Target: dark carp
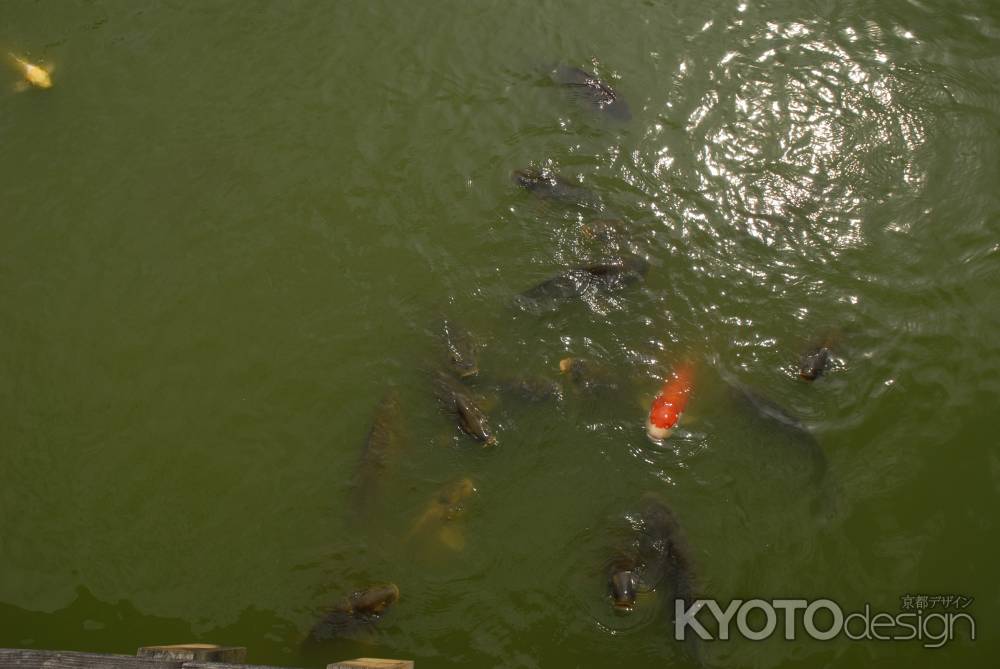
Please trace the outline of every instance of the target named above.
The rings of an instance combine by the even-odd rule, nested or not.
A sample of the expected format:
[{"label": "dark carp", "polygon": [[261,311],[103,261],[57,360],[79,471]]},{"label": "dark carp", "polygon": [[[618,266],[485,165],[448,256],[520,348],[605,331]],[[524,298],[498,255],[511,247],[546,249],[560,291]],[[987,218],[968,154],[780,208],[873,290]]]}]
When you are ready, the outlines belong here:
[{"label": "dark carp", "polygon": [[799,362],[799,376],[802,380],[814,381],[824,374],[833,361],[833,351],[841,337],[838,329],[826,335],[823,339],[814,345],[801,356]]},{"label": "dark carp", "polygon": [[723,379],[728,389],[731,398],[739,405],[745,407],[764,422],[783,431],[791,437],[794,442],[801,445],[805,454],[812,462],[814,473],[817,477],[822,477],[826,470],[827,464],[825,454],[813,433],[798,417],[752,388],[740,382],[728,374],[724,374]]},{"label": "dark carp", "polygon": [[449,374],[444,372],[438,372],[435,376],[435,389],[442,411],[448,415],[453,416],[459,428],[466,434],[482,443],[484,447],[495,446],[496,440],[485,413],[480,407],[470,391]]},{"label": "dark carp", "polygon": [[387,471],[402,449],[402,420],[398,393],[394,390],[389,390],[376,407],[370,429],[363,447],[353,482],[353,508],[360,513],[367,512],[381,493]]},{"label": "dark carp", "polygon": [[610,85],[593,74],[577,67],[560,65],[550,74],[553,82],[569,91],[570,95],[578,100],[618,121],[629,121],[632,117],[631,112],[627,103]]},{"label": "dark carp", "polygon": [[843,334],[840,328],[832,328],[826,330],[822,337],[813,340],[811,345],[799,358],[798,374],[800,379],[811,382],[821,377],[836,361],[834,357],[834,351],[839,347]]},{"label": "dark carp", "polygon": [[320,621],[313,627],[308,636],[309,640],[322,641],[350,635],[366,628],[372,628],[381,618],[387,609],[399,599],[400,595],[399,587],[392,583],[373,585],[344,597],[324,613]]},{"label": "dark carp", "polygon": [[820,377],[829,365],[831,354],[830,348],[826,346],[820,346],[809,351],[800,358],[799,375],[802,380],[813,381]]},{"label": "dark carp", "polygon": [[696,577],[691,550],[687,542],[686,537],[671,509],[655,494],[646,494],[640,502],[640,511],[643,523],[643,531],[640,538],[639,551],[640,560],[647,565],[658,567],[674,598],[683,600],[686,606],[690,606],[696,597]]},{"label": "dark carp", "polygon": [[537,170],[528,168],[513,171],[512,180],[518,186],[530,192],[540,199],[549,200],[592,207],[596,207],[599,203],[597,196],[590,190],[563,177],[548,169]]},{"label": "dark carp", "polygon": [[[665,602],[668,615],[673,622],[676,611],[676,602],[683,602],[685,610],[690,610],[699,597],[698,581],[692,549],[674,513],[658,495],[649,492],[640,500],[640,512],[643,523],[643,530],[640,537],[638,553],[640,561],[646,566],[645,578],[651,583],[657,580],[665,585],[671,594]],[[701,648],[696,634],[688,629],[685,639],[686,651],[697,664],[702,664]]]},{"label": "dark carp", "polygon": [[453,371],[461,377],[475,376],[479,372],[478,359],[478,347],[469,333],[451,321],[444,319],[442,327],[442,337],[447,353],[449,363]]},{"label": "dark carp", "polygon": [[643,590],[641,578],[642,565],[634,554],[628,553],[619,553],[607,564],[608,588],[614,608],[629,609],[635,605],[638,593]]},{"label": "dark carp", "polygon": [[569,269],[532,287],[518,296],[516,301],[523,309],[531,311],[546,311],[555,309],[559,304],[573,298],[591,297],[597,294],[619,292],[642,281],[648,272],[648,263],[640,257],[632,257],[617,263],[596,265]]},{"label": "dark carp", "polygon": [[[643,604],[639,597],[642,593],[658,591],[661,610],[673,621],[678,600],[689,610],[699,597],[696,570],[692,550],[674,513],[658,495],[648,492],[639,501],[638,525],[633,525],[633,539],[627,547],[617,549],[605,565],[608,591],[612,605],[616,610],[626,611]],[[700,647],[690,631],[686,636],[687,652],[700,664]]]}]

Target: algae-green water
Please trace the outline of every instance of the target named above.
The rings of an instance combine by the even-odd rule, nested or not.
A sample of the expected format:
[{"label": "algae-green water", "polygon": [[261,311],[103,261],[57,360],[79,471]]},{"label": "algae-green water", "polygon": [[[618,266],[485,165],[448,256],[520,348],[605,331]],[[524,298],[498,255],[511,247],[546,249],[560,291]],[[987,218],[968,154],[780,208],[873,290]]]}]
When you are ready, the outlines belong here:
[{"label": "algae-green water", "polygon": [[[357,656],[414,658],[418,667],[719,667],[993,666],[1000,606],[996,413],[1000,396],[1000,5],[990,0],[573,2],[7,2],[0,4],[0,50],[53,67],[53,88],[16,92],[19,70],[5,62],[0,77],[0,647],[133,653],[139,645],[192,641],[244,645],[250,662],[312,667]],[[606,564],[635,535],[641,499],[651,492],[670,505],[689,544],[700,595],[719,599],[830,598],[845,609],[898,613],[916,596],[937,596],[923,612],[964,611],[978,623],[935,650],[918,640],[783,639],[704,641],[696,656],[673,639],[663,582],[627,612],[612,609]],[[434,395],[434,374],[446,361],[442,318],[478,341],[480,374],[462,383],[480,396],[498,441],[490,450],[459,432]],[[521,308],[514,296],[564,269],[616,261],[625,248],[650,265],[641,284],[537,312]],[[389,390],[399,395],[401,449],[382,471],[376,502],[362,513],[352,503],[352,487],[376,407]],[[322,644],[304,642],[322,610],[366,584],[396,582],[402,596],[374,626]],[[685,359],[694,361],[695,381],[682,427],[661,446],[646,439],[644,417],[658,388]],[[624,122],[590,106],[548,75],[557,64],[585,69],[609,84],[632,111]],[[548,167],[595,194],[588,206],[549,201],[515,187],[511,172]],[[412,529],[439,489],[464,476],[478,489],[452,520]],[[587,358],[617,381],[613,392],[575,390],[558,370],[563,357]],[[492,379],[538,376],[564,385],[562,401],[498,392]],[[781,406],[810,434],[767,419],[725,388],[735,380]],[[815,383],[797,378],[799,356],[829,338],[833,364]],[[811,434],[827,462],[821,480],[805,474],[798,448]],[[619,220],[621,249],[589,234],[594,219]]]}]

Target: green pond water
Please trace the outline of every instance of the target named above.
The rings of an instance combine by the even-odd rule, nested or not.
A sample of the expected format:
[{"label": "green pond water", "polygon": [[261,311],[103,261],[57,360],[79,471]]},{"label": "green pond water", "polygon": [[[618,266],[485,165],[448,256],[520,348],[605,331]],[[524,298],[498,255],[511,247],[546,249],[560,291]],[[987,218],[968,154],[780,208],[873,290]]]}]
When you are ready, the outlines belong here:
[{"label": "green pond water", "polygon": [[[672,508],[689,543],[700,594],[720,599],[831,598],[849,611],[901,612],[903,595],[963,595],[978,628],[935,650],[912,641],[781,639],[704,642],[700,662],[719,667],[995,666],[1000,615],[1000,462],[996,425],[1000,394],[1000,5],[995,0],[567,2],[6,2],[0,3],[0,50],[54,66],[52,90],[14,91],[20,73],[5,62],[0,78],[0,646],[132,653],[142,644],[195,641],[246,645],[251,662],[317,667],[357,655],[411,658],[421,667],[694,666],[695,657],[674,638],[662,583],[629,613],[612,610],[606,563],[634,537],[642,495],[654,492]],[[487,450],[457,430],[434,397],[433,374],[446,361],[440,333],[444,317],[478,341],[481,373],[465,385],[480,396],[499,443]],[[540,314],[520,307],[514,296],[566,268],[616,261],[626,251],[648,260],[646,280],[617,293],[589,295]],[[365,584],[395,582],[403,595],[374,628],[320,644],[304,643],[321,610]],[[356,472],[377,405],[390,388],[399,395],[401,446],[380,477],[373,505],[362,514],[352,502]],[[683,427],[661,446],[645,437],[645,413],[662,382],[685,358],[695,361],[695,381]],[[804,471],[800,433],[763,418],[726,390],[733,378],[767,396],[806,425],[827,460],[821,481]],[[629,104],[630,121],[588,107],[547,75],[559,63],[595,71]],[[478,489],[446,529],[465,543],[456,551],[438,540],[436,526],[410,531],[441,487],[464,476]],[[513,185],[513,169],[548,167],[591,190],[597,200],[586,207],[543,200]],[[567,356],[589,359],[617,379],[615,392],[580,393],[558,371]],[[495,392],[493,378],[546,377],[566,386],[562,401]],[[835,359],[815,384],[798,379],[798,357],[830,335]],[[592,219],[620,219],[620,250],[584,234]]]}]

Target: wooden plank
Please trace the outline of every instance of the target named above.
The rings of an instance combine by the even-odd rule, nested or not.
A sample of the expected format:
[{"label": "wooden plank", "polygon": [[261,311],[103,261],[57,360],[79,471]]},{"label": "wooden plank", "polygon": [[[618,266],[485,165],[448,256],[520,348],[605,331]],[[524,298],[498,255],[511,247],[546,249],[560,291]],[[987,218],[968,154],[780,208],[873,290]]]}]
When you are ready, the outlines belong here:
[{"label": "wooden plank", "polygon": [[230,663],[238,664],[244,661],[246,657],[246,648],[234,646],[221,646],[213,644],[193,643],[186,644],[175,644],[140,647],[136,656],[159,659],[199,662]]},{"label": "wooden plank", "polygon": [[163,659],[141,658],[135,656],[61,651],[51,651],[27,649],[0,649],[0,667],[24,669],[181,669],[183,662]]},{"label": "wooden plank", "polygon": [[414,669],[414,661],[404,660],[373,658],[359,658],[352,660],[348,660],[327,665],[327,669]]}]

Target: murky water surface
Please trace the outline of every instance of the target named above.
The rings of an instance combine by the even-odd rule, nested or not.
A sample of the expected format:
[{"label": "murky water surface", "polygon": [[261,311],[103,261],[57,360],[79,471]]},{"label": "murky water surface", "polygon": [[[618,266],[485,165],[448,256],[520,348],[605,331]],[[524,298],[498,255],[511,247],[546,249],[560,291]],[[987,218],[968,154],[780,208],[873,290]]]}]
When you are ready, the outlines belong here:
[{"label": "murky water surface", "polygon": [[[995,418],[1000,390],[1000,241],[1000,4],[987,0],[855,2],[246,2],[5,2],[0,8],[1,50],[54,66],[52,90],[15,93],[18,70],[2,69],[0,114],[0,646],[132,652],[140,644],[197,640],[247,645],[251,661],[310,666],[359,655],[416,658],[420,667],[688,666],[693,658],[671,637],[665,580],[628,614],[612,609],[606,565],[635,543],[645,493],[660,495],[683,527],[700,593],[718,598],[833,598],[845,608],[899,612],[903,595],[967,595],[980,634],[928,651],[917,642],[737,640],[702,644],[700,660],[711,667],[992,666],[1000,611],[996,509],[1000,484]],[[397,583],[402,595],[375,629],[323,644],[304,642],[320,611],[364,584]],[[483,409],[496,445],[485,449],[443,413],[440,369],[450,363],[442,322],[476,347],[479,373],[454,382]],[[686,359],[694,363],[694,386],[682,425],[663,446],[645,438],[644,416],[659,387]],[[598,271],[516,297],[566,269],[618,264],[639,257],[643,269],[619,282]],[[825,342],[833,353],[827,371],[813,383],[798,379],[799,356]],[[388,457],[361,458],[375,416],[387,416]],[[527,191],[510,178],[515,169],[557,172],[567,181]],[[558,367],[567,356],[591,362],[593,384],[575,385]],[[752,388],[794,420],[777,421],[731,385]],[[466,476],[476,491],[438,505],[439,490]],[[573,67],[598,76],[616,95],[582,81]],[[826,467],[818,478],[812,469],[816,447]]]}]

